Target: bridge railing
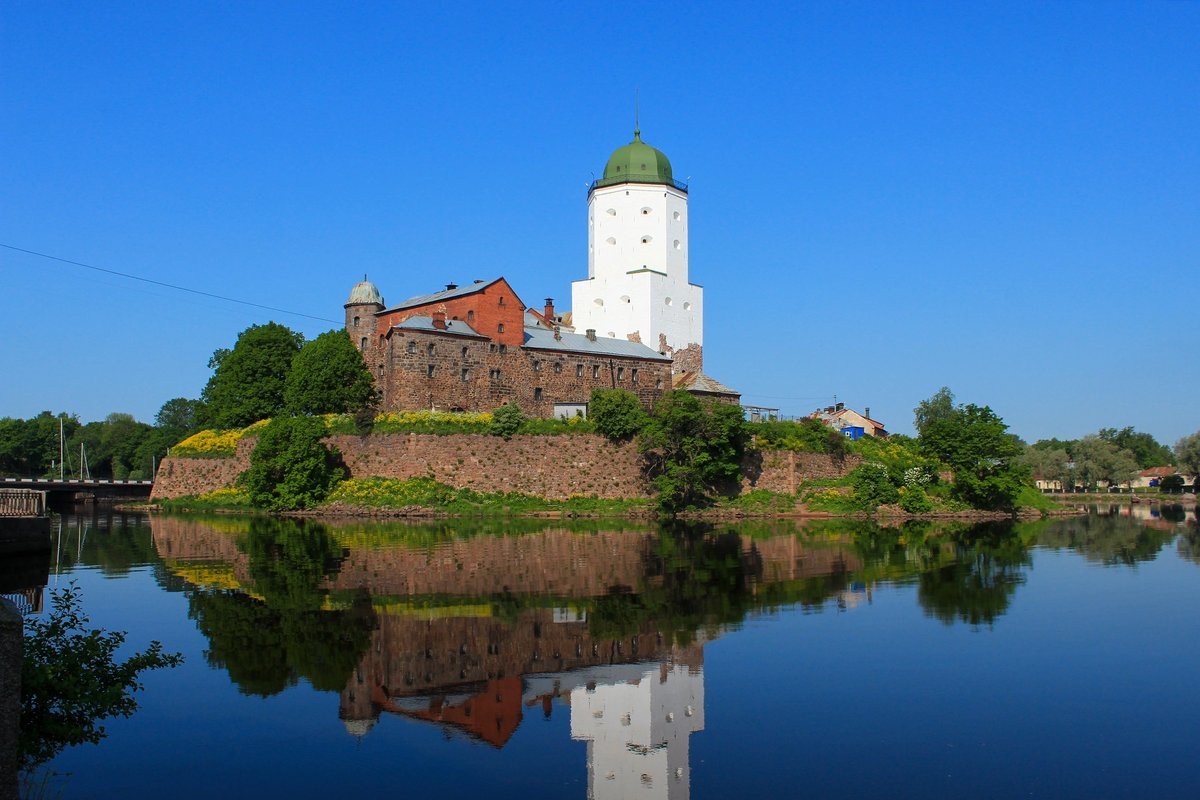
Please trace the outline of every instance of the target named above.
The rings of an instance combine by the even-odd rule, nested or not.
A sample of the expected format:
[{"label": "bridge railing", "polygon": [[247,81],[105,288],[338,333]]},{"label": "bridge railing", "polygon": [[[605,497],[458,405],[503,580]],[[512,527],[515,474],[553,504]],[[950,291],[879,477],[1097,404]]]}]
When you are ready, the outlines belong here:
[{"label": "bridge railing", "polygon": [[7,517],[39,517],[46,515],[46,500],[47,492],[27,489],[0,489],[0,516]]}]

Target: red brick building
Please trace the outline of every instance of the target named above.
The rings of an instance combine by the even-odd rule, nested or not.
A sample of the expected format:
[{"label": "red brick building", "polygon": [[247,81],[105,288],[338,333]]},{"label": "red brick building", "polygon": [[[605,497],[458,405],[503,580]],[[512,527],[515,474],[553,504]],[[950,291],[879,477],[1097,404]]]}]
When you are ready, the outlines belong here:
[{"label": "red brick building", "polygon": [[639,342],[597,336],[594,330],[577,333],[558,317],[549,298],[542,311],[529,310],[503,277],[464,286],[448,285],[445,290],[386,307],[377,287],[365,280],[354,287],[345,308],[346,331],[359,348],[376,381],[385,411],[430,409],[437,410],[489,411],[512,402],[532,417],[569,416],[585,409],[594,388],[623,388],[635,393],[647,409],[671,384],[672,359]]}]

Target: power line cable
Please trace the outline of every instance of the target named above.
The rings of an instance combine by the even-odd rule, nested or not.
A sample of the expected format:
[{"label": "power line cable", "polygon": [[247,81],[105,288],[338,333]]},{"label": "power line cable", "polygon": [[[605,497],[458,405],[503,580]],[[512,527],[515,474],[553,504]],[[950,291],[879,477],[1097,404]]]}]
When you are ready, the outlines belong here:
[{"label": "power line cable", "polygon": [[10,250],[35,256],[95,271],[100,272],[214,299],[300,317],[337,324],[341,321],[265,305],[160,281],[140,276],[117,271],[14,246],[0,242],[0,247]]}]

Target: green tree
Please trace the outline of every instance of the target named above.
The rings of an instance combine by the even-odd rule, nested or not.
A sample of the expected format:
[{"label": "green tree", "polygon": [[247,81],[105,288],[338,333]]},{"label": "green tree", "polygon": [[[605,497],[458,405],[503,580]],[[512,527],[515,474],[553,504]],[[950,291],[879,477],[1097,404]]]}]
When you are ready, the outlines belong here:
[{"label": "green tree", "polygon": [[1137,459],[1132,453],[1119,447],[1112,442],[1092,434],[1080,440],[1073,449],[1074,473],[1078,482],[1088,489],[1094,489],[1099,481],[1104,481],[1110,484],[1119,484],[1130,480],[1138,469]]},{"label": "green tree", "polygon": [[1149,467],[1170,465],[1174,463],[1174,458],[1170,448],[1160,443],[1150,434],[1135,431],[1131,426],[1118,430],[1114,428],[1104,428],[1098,432],[1099,437],[1133,454],[1140,468],[1144,469]]},{"label": "green tree", "polygon": [[[1029,482],[1029,472],[1016,459],[1025,451],[1019,441],[1007,432],[1007,424],[988,407],[971,404],[952,408],[949,414],[940,411],[924,424],[918,444],[922,454],[938,459],[954,471],[954,495],[976,508],[1012,510],[1023,486]],[[951,396],[944,388],[930,402],[944,394]]]},{"label": "green tree", "polygon": [[749,430],[740,407],[711,401],[701,401],[684,391],[668,391],[659,398],[640,437],[639,446],[644,458],[647,471],[658,491],[660,509],[671,514],[687,508],[710,503],[712,493],[733,487],[740,478],[741,463],[749,440]]},{"label": "green tree", "polygon": [[948,387],[943,386],[931,397],[919,403],[914,410],[914,426],[918,436],[923,436],[927,428],[936,422],[947,419],[955,414],[954,395]]},{"label": "green tree", "polygon": [[274,511],[308,508],[321,503],[337,483],[346,476],[336,449],[331,452],[322,440],[326,432],[324,421],[313,417],[276,417],[264,428],[250,459],[250,466],[239,479],[255,506]]},{"label": "green tree", "polygon": [[154,640],[147,649],[118,662],[114,657],[125,641],[125,634],[88,628],[89,619],[83,612],[79,589],[74,585],[52,592],[51,612],[45,621],[32,617],[26,620],[21,678],[22,699],[18,750],[24,772],[49,760],[66,747],[82,743],[98,743],[106,734],[99,722],[107,717],[132,715],[138,706],[132,694],[143,688],[138,676],[145,670],[172,667],[182,663],[182,655],[164,653],[161,644]]},{"label": "green tree", "polygon": [[203,412],[202,401],[180,397],[166,401],[156,414],[154,423],[155,427],[168,432],[178,437],[177,441],[200,429],[199,422]]},{"label": "green tree", "polygon": [[1038,448],[1036,444],[1027,447],[1025,451],[1018,459],[1020,463],[1029,469],[1034,478],[1046,481],[1060,481],[1063,487],[1067,488],[1072,476],[1071,470],[1069,466],[1071,459],[1067,450],[1056,448]]},{"label": "green tree", "polygon": [[521,427],[526,418],[517,404],[506,404],[493,411],[490,429],[491,434],[509,440]]},{"label": "green tree", "polygon": [[373,378],[362,356],[343,330],[333,330],[322,334],[302,347],[293,361],[285,382],[284,397],[288,411],[295,414],[352,413],[371,406],[377,397]]},{"label": "green tree", "polygon": [[285,407],[284,388],[293,360],[303,344],[304,336],[272,321],[264,325],[254,325],[240,333],[232,350],[215,352],[209,363],[215,370],[201,396],[207,407],[205,423],[221,428],[238,428],[279,414]]},{"label": "green tree", "polygon": [[614,441],[630,439],[639,433],[646,423],[647,417],[636,395],[624,389],[598,389],[593,391],[588,406],[589,418],[594,422],[597,432],[609,439]]},{"label": "green tree", "polygon": [[[1175,444],[1175,455],[1181,471],[1193,476],[1200,476],[1200,430],[1190,435],[1182,438]],[[1196,477],[1197,481],[1200,481],[1200,477]]]}]

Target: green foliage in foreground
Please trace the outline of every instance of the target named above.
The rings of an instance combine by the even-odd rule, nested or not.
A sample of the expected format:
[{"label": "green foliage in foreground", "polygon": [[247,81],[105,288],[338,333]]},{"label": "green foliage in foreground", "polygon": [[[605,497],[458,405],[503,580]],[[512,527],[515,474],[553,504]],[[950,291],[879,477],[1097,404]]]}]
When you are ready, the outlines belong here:
[{"label": "green foliage in foreground", "polygon": [[322,441],[326,431],[325,421],[318,417],[285,417],[273,420],[264,428],[250,459],[250,468],[238,479],[255,507],[274,511],[310,508],[321,503],[333,488],[346,474],[336,451],[331,452]]},{"label": "green foliage in foreground", "polygon": [[850,440],[839,432],[828,427],[816,419],[807,418],[794,421],[769,421],[748,423],[748,428],[758,446],[767,450],[785,450],[799,452],[825,453],[835,456],[843,455],[853,449]]},{"label": "green foliage in foreground", "polygon": [[284,386],[284,401],[289,412],[295,414],[349,413],[372,406],[377,397],[374,380],[361,355],[344,330],[331,330],[304,344],[292,361]]},{"label": "green foliage in foreground", "polygon": [[88,628],[89,619],[83,612],[80,591],[73,582],[65,589],[51,591],[51,612],[45,621],[31,617],[25,621],[24,652],[21,671],[22,699],[18,749],[23,772],[49,760],[70,745],[99,742],[106,735],[100,720],[115,716],[130,717],[138,707],[132,693],[143,689],[138,677],[144,670],[178,666],[182,661],[182,655],[164,653],[161,644],[154,640],[145,651],[135,653],[122,662],[113,658],[125,641],[125,633]]},{"label": "green foliage in foreground", "polygon": [[557,511],[562,512],[618,515],[647,508],[648,500],[603,499],[589,496],[579,496],[564,500],[549,500],[518,492],[498,493],[477,492],[469,489],[457,489],[427,477],[403,480],[380,478],[354,479],[341,482],[329,495],[326,503],[369,508],[404,508],[414,506],[468,516],[495,514],[499,515]]}]

